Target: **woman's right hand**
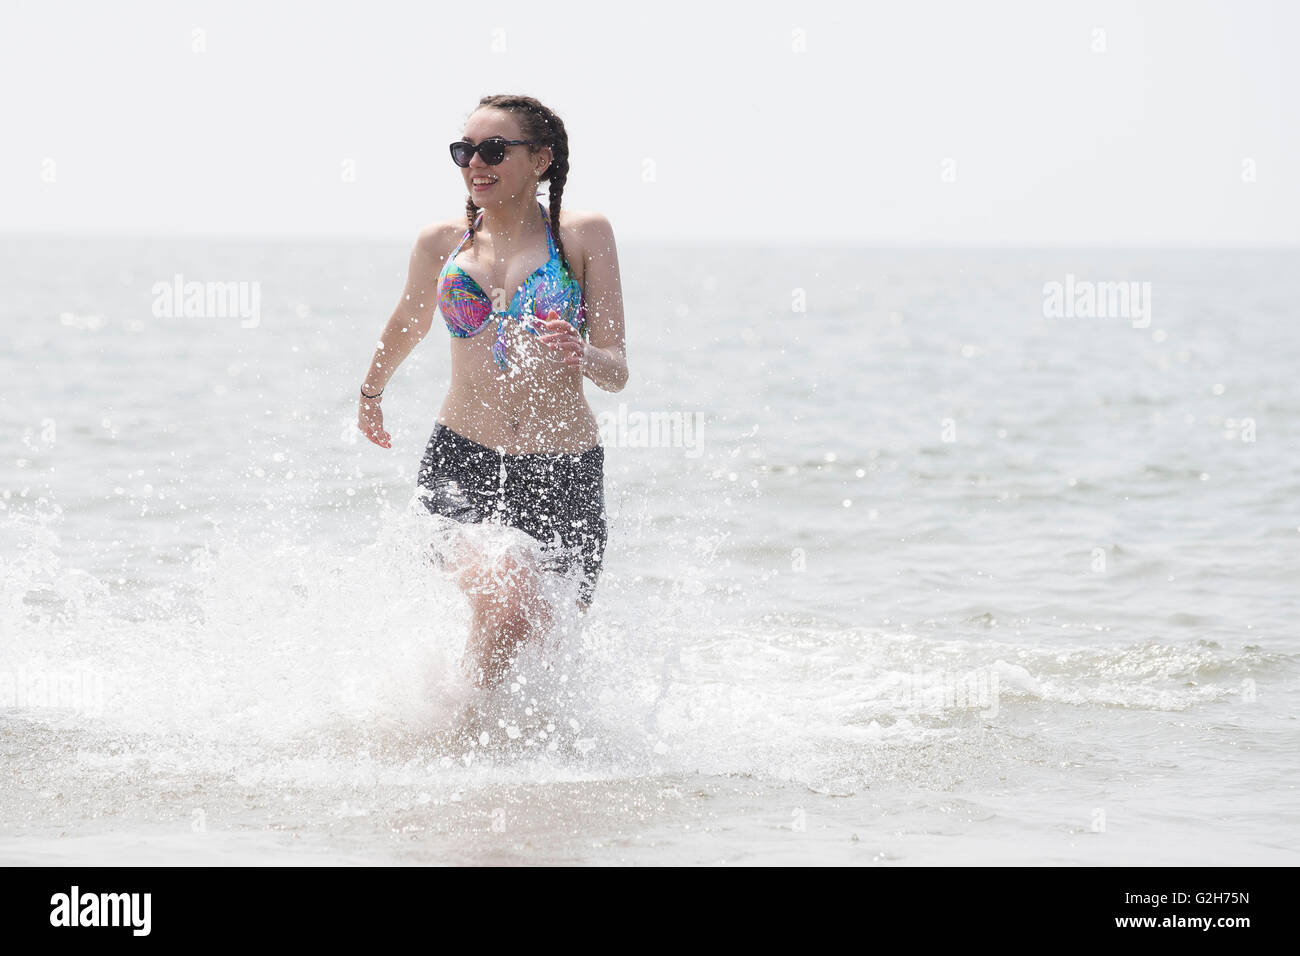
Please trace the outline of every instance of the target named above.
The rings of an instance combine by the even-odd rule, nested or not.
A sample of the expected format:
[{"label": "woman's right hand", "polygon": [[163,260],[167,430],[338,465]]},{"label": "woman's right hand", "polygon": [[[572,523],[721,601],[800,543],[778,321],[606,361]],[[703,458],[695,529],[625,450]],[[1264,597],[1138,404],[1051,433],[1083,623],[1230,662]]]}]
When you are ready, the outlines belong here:
[{"label": "woman's right hand", "polygon": [[391,436],[383,428],[383,417],[380,399],[368,399],[363,396],[360,400],[358,416],[358,427],[367,438],[380,447],[391,448]]}]

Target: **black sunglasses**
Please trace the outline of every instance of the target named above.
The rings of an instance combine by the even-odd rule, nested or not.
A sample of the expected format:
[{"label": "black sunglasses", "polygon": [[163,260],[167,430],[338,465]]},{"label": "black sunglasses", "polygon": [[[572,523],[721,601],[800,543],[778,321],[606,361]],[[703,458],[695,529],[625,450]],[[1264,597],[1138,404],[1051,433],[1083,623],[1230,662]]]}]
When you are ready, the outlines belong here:
[{"label": "black sunglasses", "polygon": [[504,160],[507,147],[513,145],[535,145],[534,141],[514,140],[506,140],[500,137],[491,137],[476,145],[463,141],[450,143],[450,152],[453,160],[460,168],[468,167],[476,151],[486,164],[492,166],[500,164]]}]

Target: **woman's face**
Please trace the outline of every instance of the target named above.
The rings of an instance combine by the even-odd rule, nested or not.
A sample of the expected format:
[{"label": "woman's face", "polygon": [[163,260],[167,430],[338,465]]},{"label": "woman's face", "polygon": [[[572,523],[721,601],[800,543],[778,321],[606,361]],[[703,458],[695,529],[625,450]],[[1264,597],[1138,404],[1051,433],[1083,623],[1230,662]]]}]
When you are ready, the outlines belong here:
[{"label": "woman's face", "polygon": [[[489,166],[477,151],[472,158],[469,166],[461,169],[467,190],[477,205],[481,206],[523,196],[532,197],[536,195],[538,179],[548,166],[552,155],[549,147],[542,147],[533,152],[526,145],[513,145],[506,148],[505,158],[500,164]],[[508,112],[484,107],[472,113],[465,125],[462,137],[465,141],[476,144],[493,137],[514,140],[526,139],[515,117]]]}]

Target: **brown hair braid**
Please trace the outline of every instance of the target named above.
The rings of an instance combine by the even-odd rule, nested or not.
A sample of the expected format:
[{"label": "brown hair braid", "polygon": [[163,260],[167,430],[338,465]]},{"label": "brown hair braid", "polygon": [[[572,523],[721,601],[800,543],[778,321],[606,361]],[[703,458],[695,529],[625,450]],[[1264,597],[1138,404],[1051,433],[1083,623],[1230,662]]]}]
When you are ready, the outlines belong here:
[{"label": "brown hair braid", "polygon": [[[523,138],[533,141],[541,145],[528,147],[530,154],[535,154],[543,146],[551,147],[553,158],[545,172],[539,177],[540,181],[549,181],[549,215],[552,234],[564,268],[569,268],[560,233],[559,223],[562,197],[569,169],[569,150],[567,134],[563,123],[557,115],[535,98],[521,95],[500,94],[483,96],[475,109],[490,108],[509,112],[517,117]],[[469,245],[473,242],[474,222],[479,208],[470,196],[466,198],[466,214],[469,225]]]}]

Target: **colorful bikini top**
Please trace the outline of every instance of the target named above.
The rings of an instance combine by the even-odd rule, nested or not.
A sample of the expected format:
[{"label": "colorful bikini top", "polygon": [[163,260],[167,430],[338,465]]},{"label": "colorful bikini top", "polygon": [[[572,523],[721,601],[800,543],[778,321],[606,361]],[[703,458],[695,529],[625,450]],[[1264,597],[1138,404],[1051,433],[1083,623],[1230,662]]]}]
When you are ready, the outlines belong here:
[{"label": "colorful bikini top", "polygon": [[[457,265],[454,260],[473,230],[467,229],[458,245],[448,258],[439,276],[438,289],[438,308],[451,335],[462,338],[475,336],[486,327],[491,318],[497,319],[497,336],[490,352],[503,372],[510,368],[506,359],[505,321],[507,317],[513,318],[534,334],[540,334],[532,319],[544,319],[553,308],[585,338],[588,333],[581,287],[561,261],[551,230],[549,215],[539,201],[546,224],[549,260],[534,271],[515,292],[506,311],[497,313],[492,307],[492,301],[475,279]],[[481,209],[473,224],[478,228],[483,213]]]}]

